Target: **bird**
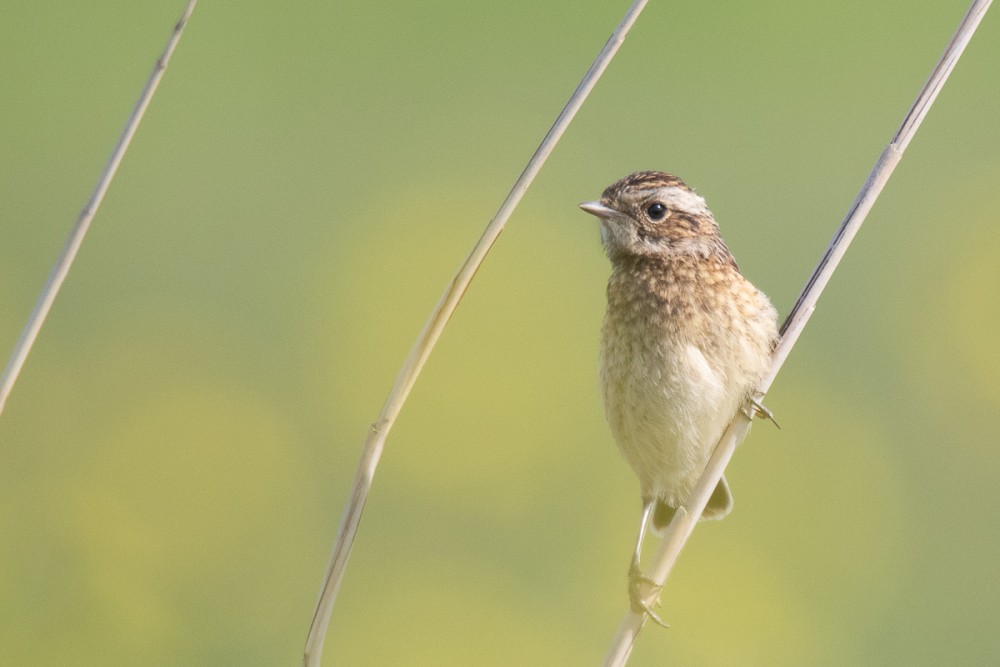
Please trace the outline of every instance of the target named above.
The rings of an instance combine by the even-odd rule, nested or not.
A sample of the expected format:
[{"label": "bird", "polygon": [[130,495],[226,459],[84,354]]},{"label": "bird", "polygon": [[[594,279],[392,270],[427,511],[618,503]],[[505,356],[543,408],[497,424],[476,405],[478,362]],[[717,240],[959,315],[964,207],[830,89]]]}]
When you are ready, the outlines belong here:
[{"label": "bird", "polygon": [[[774,417],[760,402],[757,388],[766,373],[778,338],[777,313],[768,298],[745,278],[721,236],[717,222],[704,199],[675,175],[658,171],[640,171],[627,176],[606,187],[599,201],[581,203],[580,208],[599,219],[602,244],[612,267],[607,287],[607,306],[600,339],[600,385],[608,426],[621,453],[638,478],[642,508],[638,536],[629,569],[629,593],[631,608],[666,626],[646,601],[650,586],[658,591],[656,583],[642,572],[640,565],[642,543],[649,524],[660,533],[689,498],[727,426],[741,408],[749,416]],[[722,476],[700,517],[704,520],[720,520],[732,511],[733,499],[727,480]]]}]

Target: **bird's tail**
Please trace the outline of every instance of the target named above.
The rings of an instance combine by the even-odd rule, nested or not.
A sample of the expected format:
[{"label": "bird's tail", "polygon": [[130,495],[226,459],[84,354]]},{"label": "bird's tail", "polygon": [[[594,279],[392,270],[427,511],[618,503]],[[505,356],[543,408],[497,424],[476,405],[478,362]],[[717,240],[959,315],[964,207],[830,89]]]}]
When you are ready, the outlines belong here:
[{"label": "bird's tail", "polygon": [[[733,505],[733,497],[726,479],[722,477],[712,494],[701,516],[701,520],[720,520],[731,512]],[[658,500],[653,513],[652,528],[658,534],[662,534],[663,529],[667,527],[673,518],[677,508],[666,503],[662,500]]]}]

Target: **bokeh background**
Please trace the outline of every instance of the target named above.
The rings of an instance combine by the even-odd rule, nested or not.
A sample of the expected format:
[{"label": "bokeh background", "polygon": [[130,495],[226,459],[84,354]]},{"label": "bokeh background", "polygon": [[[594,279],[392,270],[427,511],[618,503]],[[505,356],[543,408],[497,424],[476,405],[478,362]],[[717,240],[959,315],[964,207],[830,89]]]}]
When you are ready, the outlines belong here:
[{"label": "bokeh background", "polygon": [[[628,2],[513,2],[201,3],[0,422],[0,663],[12,665],[297,665],[319,584],[365,433],[431,307],[625,9]],[[638,510],[637,488],[603,424],[595,374],[607,268],[594,220],[575,208],[630,170],[673,170],[705,195],[744,271],[785,314],[966,9],[964,0],[651,4],[481,269],[391,434],[327,639],[328,664],[598,664],[626,608],[625,573]],[[729,519],[697,530],[663,595],[668,632],[648,628],[632,658],[635,665],[987,665],[1000,657],[1000,521],[998,516],[1000,397],[1000,122],[1000,16],[985,22],[839,270],[767,400],[784,428],[758,424],[729,469],[737,507]],[[2,4],[0,17],[0,349],[6,358],[184,2],[122,1]]]}]

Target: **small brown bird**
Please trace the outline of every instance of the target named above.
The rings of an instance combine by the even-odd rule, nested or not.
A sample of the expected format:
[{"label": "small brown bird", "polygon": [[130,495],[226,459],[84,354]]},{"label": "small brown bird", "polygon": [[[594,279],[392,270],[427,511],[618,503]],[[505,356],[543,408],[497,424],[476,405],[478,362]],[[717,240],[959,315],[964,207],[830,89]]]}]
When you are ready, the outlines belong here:
[{"label": "small brown bird", "polygon": [[[580,204],[581,209],[600,218],[602,243],[612,264],[601,340],[600,377],[607,420],[617,445],[639,479],[642,503],[640,530],[629,570],[629,591],[632,608],[663,624],[643,600],[642,587],[654,583],[640,571],[641,546],[650,518],[655,531],[668,526],[678,508],[686,504],[724,430],[739,409],[771,417],[754,394],[767,369],[777,337],[777,313],[765,295],[745,279],[720,235],[718,226],[705,201],[676,176],[653,171],[633,173],[608,187],[599,201]],[[734,505],[727,482],[722,477],[702,515],[702,519],[722,519]]]}]

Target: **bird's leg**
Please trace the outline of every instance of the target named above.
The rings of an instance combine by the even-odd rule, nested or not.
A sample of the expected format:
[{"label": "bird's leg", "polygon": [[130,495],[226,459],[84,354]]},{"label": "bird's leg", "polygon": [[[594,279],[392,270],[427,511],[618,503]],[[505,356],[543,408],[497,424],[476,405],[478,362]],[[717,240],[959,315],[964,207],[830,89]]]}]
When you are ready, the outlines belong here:
[{"label": "bird's leg", "polygon": [[657,594],[662,586],[643,573],[640,566],[641,550],[649,519],[656,502],[655,498],[644,498],[640,525],[637,539],[628,574],[629,582],[629,593],[631,608],[635,613],[644,613],[657,624],[663,627],[668,627],[651,608],[645,600],[644,589],[652,588]]},{"label": "bird's leg", "polygon": [[752,419],[755,417],[771,420],[777,428],[781,428],[771,411],[761,403],[761,399],[755,396],[749,399],[748,404],[744,411],[748,418]]}]

